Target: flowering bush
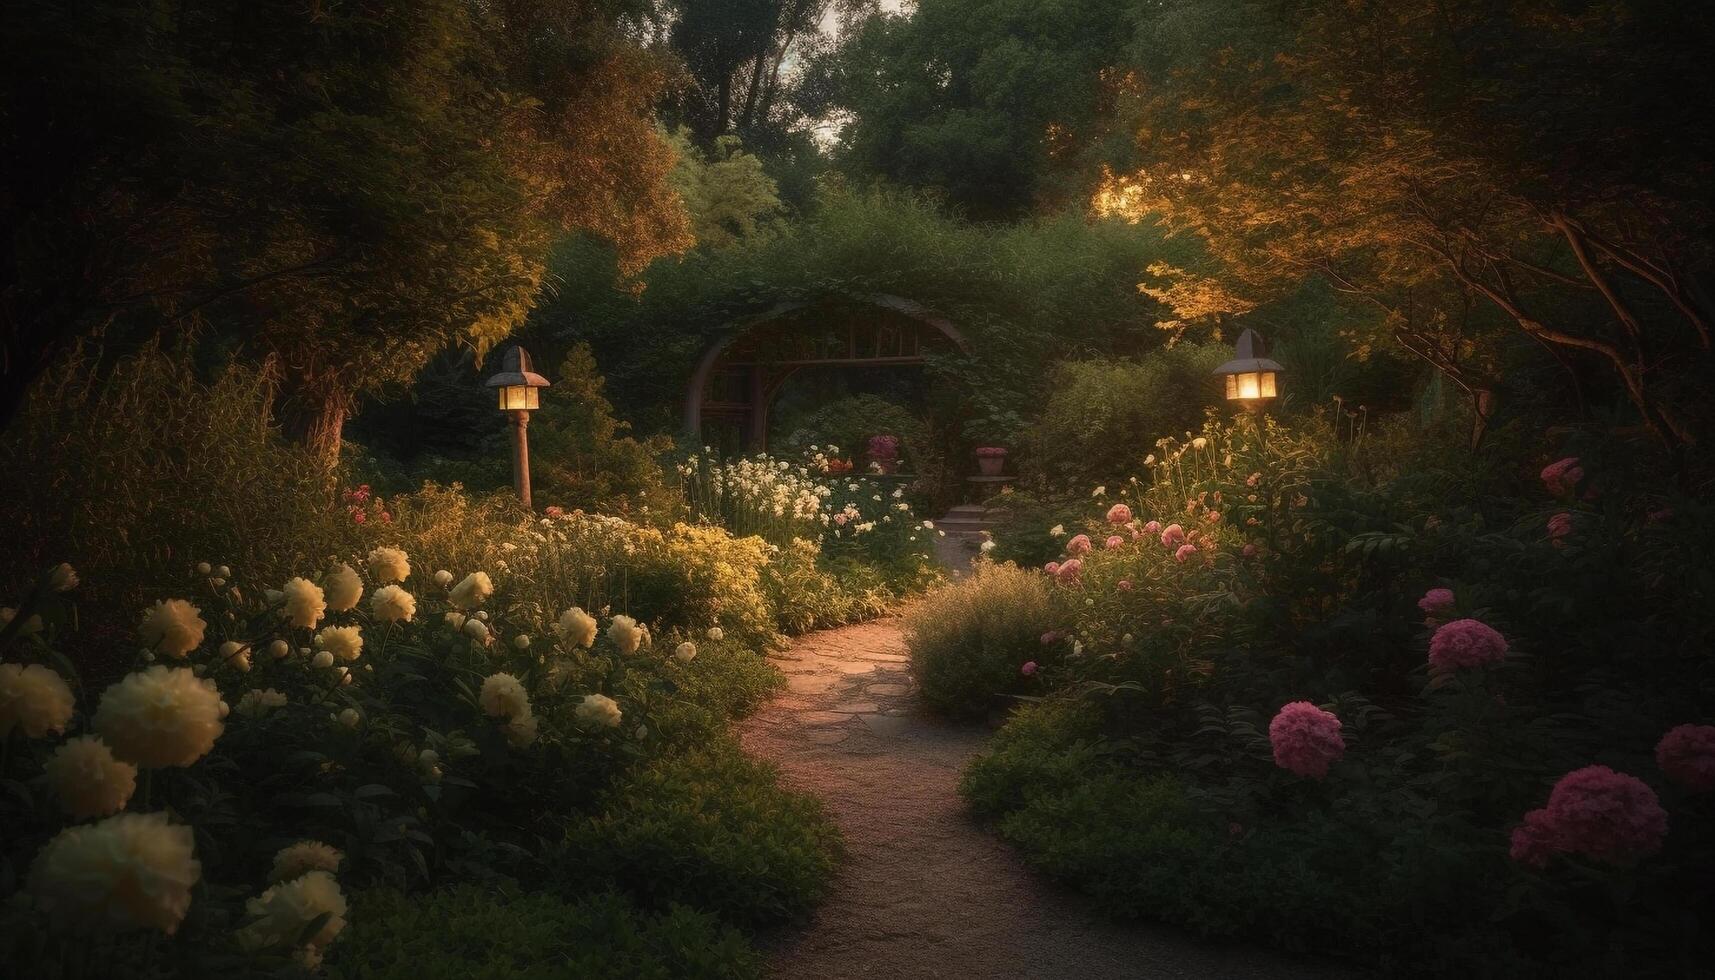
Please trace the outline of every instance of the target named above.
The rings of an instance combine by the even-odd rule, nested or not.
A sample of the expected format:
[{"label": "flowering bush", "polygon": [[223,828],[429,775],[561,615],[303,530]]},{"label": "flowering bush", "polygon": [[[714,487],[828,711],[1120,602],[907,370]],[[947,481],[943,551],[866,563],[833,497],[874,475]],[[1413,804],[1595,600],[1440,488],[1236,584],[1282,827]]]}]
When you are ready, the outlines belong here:
[{"label": "flowering bush", "polygon": [[[514,560],[508,573],[435,574],[393,545],[290,581],[278,592],[253,586],[229,569],[193,600],[174,597],[151,605],[137,634],[134,668],[100,691],[85,690],[54,646],[67,636],[69,598],[38,588],[20,606],[45,621],[43,630],[0,637],[0,718],[7,747],[2,776],[21,790],[0,805],[7,832],[0,859],[29,873],[0,916],[8,936],[43,930],[65,938],[16,955],[60,963],[75,936],[98,936],[106,957],[168,956],[182,964],[238,952],[259,966],[286,958],[312,970],[337,951],[347,917],[361,912],[362,893],[348,897],[347,882],[407,884],[483,866],[487,873],[521,874],[559,821],[591,805],[593,792],[675,739],[712,737],[726,713],[752,701],[768,683],[698,677],[738,669],[728,624],[713,614],[690,632],[657,623],[671,641],[656,647],[644,620],[608,611],[600,593],[583,609],[544,607],[534,596],[554,558],[493,544]],[[40,776],[42,806],[24,786]],[[176,937],[170,948],[146,939],[149,934]],[[396,526],[411,527],[410,509],[401,507]],[[580,536],[579,517],[567,517],[569,537]]]},{"label": "flowering bush", "polygon": [[[1053,549],[1032,565],[1054,600],[1034,631],[1058,660],[1029,678],[1043,702],[1012,716],[994,751],[967,773],[967,796],[1035,864],[1099,894],[1105,907],[1228,935],[1270,934],[1279,943],[1343,950],[1389,973],[1601,974],[1607,963],[1670,974],[1715,953],[1715,943],[1697,939],[1684,960],[1665,934],[1703,921],[1684,902],[1714,900],[1715,836],[1703,810],[1715,778],[1715,727],[1707,724],[1715,618],[1699,595],[1714,586],[1704,554],[1715,545],[1715,511],[1678,497],[1668,506],[1654,477],[1627,482],[1588,448],[1537,480],[1524,452],[1473,461],[1462,449],[1418,450],[1387,428],[1244,416],[1156,442],[1137,477],[1077,492],[1078,512],[1019,507],[995,533],[1002,554],[1019,538]],[[990,693],[1019,691],[1018,665],[975,686]],[[1122,540],[1086,551],[1079,534]],[[1377,927],[1378,916],[1411,927]]]}]

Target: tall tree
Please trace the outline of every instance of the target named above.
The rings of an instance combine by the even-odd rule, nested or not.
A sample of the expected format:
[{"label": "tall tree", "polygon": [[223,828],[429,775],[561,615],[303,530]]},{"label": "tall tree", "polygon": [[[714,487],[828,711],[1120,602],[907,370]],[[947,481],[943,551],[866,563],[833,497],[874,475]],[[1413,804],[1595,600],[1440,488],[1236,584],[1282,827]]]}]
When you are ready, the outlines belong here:
[{"label": "tall tree", "polygon": [[622,8],[602,3],[355,0],[336,5],[268,0],[236,5],[157,0],[149,2],[20,0],[6,6],[0,61],[6,68],[0,150],[9,177],[0,212],[7,233],[0,250],[0,423],[15,411],[25,387],[70,340],[94,333],[144,335],[164,331],[215,330],[276,371],[285,395],[281,408],[307,441],[331,456],[354,393],[407,378],[438,350],[457,343],[482,352],[519,324],[534,298],[552,237],[578,227],[612,238],[630,269],[688,242],[683,212],[666,182],[672,156],[653,126],[652,107],[665,72],[616,30]]},{"label": "tall tree", "polygon": [[1276,290],[1313,273],[1383,309],[1398,340],[1471,390],[1479,409],[1493,383],[1471,352],[1469,305],[1475,303],[1563,359],[1604,364],[1645,425],[1672,449],[1697,439],[1698,369],[1710,363],[1710,316],[1699,286],[1711,273],[1710,132],[1697,118],[1713,93],[1703,54],[1715,33],[1715,18],[1702,6],[1635,0],[1253,0],[1239,4],[1176,0],[1144,22],[1134,73],[1117,80],[1133,137],[1128,164],[1110,175],[1096,201],[1105,211],[1156,216],[1203,238],[1234,276],[1260,290]]},{"label": "tall tree", "polygon": [[804,115],[839,122],[838,160],[853,172],[940,192],[974,218],[1016,218],[1038,204],[1069,199],[1084,182],[1064,179],[1081,164],[1076,150],[1090,140],[1101,109],[1103,71],[1116,63],[1131,32],[1131,3],[1121,0],[921,0],[909,15],[877,13],[850,26],[838,47],[809,66],[799,95]]}]

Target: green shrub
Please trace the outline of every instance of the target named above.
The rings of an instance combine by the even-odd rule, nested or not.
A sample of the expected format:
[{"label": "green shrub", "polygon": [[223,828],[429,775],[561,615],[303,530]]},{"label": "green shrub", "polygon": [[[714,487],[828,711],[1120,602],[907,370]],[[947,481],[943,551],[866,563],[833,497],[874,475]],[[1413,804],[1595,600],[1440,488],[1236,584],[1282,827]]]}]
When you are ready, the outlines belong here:
[{"label": "green shrub", "polygon": [[329,957],[329,975],[337,980],[586,980],[739,980],[761,976],[761,959],[741,935],[712,916],[676,906],[657,914],[640,912],[613,895],[598,895],[569,902],[551,895],[463,886],[419,896],[378,889],[354,895],[350,923]]},{"label": "green shrub", "polygon": [[702,747],[662,758],[623,781],[607,796],[601,814],[569,824],[563,850],[552,859],[577,889],[610,888],[627,891],[648,907],[659,908],[678,903],[717,910],[732,921],[754,928],[802,919],[827,890],[838,852],[838,838],[817,800],[781,789],[772,766],[746,757],[729,738],[717,738]]},{"label": "green shrub", "polygon": [[928,704],[952,714],[979,714],[991,708],[997,695],[1029,691],[1035,680],[1020,673],[1023,663],[1046,659],[1041,637],[1054,612],[1050,589],[1044,576],[1009,565],[981,563],[971,575],[928,594],[906,613],[906,636],[913,673]]},{"label": "green shrub", "polygon": [[66,652],[96,682],[124,668],[123,640],[136,626],[137,610],[166,583],[178,583],[198,560],[228,563],[261,580],[280,581],[307,561],[349,550],[358,531],[335,501],[335,478],[312,456],[282,439],[270,416],[272,386],[258,371],[232,366],[208,381],[196,374],[188,356],[147,348],[103,371],[92,356],[74,354],[33,385],[21,414],[0,435],[0,500],[5,500],[8,532],[0,538],[0,593],[19,596],[41,568],[71,559],[88,581],[78,613],[83,627]]},{"label": "green shrub", "polygon": [[1220,393],[1210,373],[1231,355],[1230,349],[1217,344],[1184,344],[1152,352],[1138,361],[1072,361],[1057,365],[1041,416],[1027,437],[1029,472],[1075,492],[1139,472],[1156,439],[1200,426],[1206,408],[1217,403]]}]

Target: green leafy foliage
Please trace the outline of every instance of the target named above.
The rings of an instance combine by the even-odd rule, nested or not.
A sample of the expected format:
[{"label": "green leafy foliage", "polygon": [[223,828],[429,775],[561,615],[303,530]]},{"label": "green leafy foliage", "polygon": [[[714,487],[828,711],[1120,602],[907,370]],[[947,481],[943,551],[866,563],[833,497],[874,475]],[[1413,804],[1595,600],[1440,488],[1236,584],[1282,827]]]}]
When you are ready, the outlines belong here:
[{"label": "green leafy foliage", "polygon": [[761,976],[760,958],[737,932],[709,916],[678,905],[658,914],[639,912],[619,898],[600,894],[569,902],[550,894],[468,885],[417,895],[376,889],[354,895],[352,921],[329,975],[344,980],[463,980],[573,980],[597,976],[623,980],[750,980]]},{"label": "green leafy foliage", "polygon": [[729,739],[720,738],[683,753],[666,756],[633,774],[608,794],[599,813],[568,825],[563,847],[551,859],[568,884],[582,891],[592,887],[624,890],[648,908],[678,905],[719,909],[728,920],[754,929],[802,919],[825,893],[839,850],[838,838],[816,801],[781,790],[771,767],[746,757]]},{"label": "green leafy foliage", "polygon": [[1035,681],[1021,672],[1024,663],[1049,659],[1042,637],[1055,612],[1050,588],[1041,576],[1012,566],[982,562],[972,574],[934,592],[908,610],[906,626],[912,673],[929,704],[952,714],[981,714],[993,708],[995,695],[1033,690]]}]

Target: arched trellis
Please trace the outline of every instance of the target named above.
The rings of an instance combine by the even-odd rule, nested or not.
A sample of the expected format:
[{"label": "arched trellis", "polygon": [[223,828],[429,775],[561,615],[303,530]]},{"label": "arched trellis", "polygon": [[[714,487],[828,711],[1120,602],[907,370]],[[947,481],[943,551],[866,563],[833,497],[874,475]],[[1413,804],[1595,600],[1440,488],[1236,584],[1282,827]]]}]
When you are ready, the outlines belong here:
[{"label": "arched trellis", "polygon": [[[704,420],[722,419],[738,422],[748,451],[766,450],[769,407],[785,381],[802,368],[828,366],[875,367],[923,365],[934,346],[947,341],[959,351],[969,352],[969,343],[951,322],[910,299],[886,294],[857,294],[822,302],[806,301],[786,302],[748,319],[705,350],[687,387],[684,416],[686,433],[694,442],[701,439]],[[835,327],[807,328],[800,322],[802,314],[833,307],[869,307],[880,314],[870,322],[849,314]],[[722,382],[711,398],[710,381]]]}]

